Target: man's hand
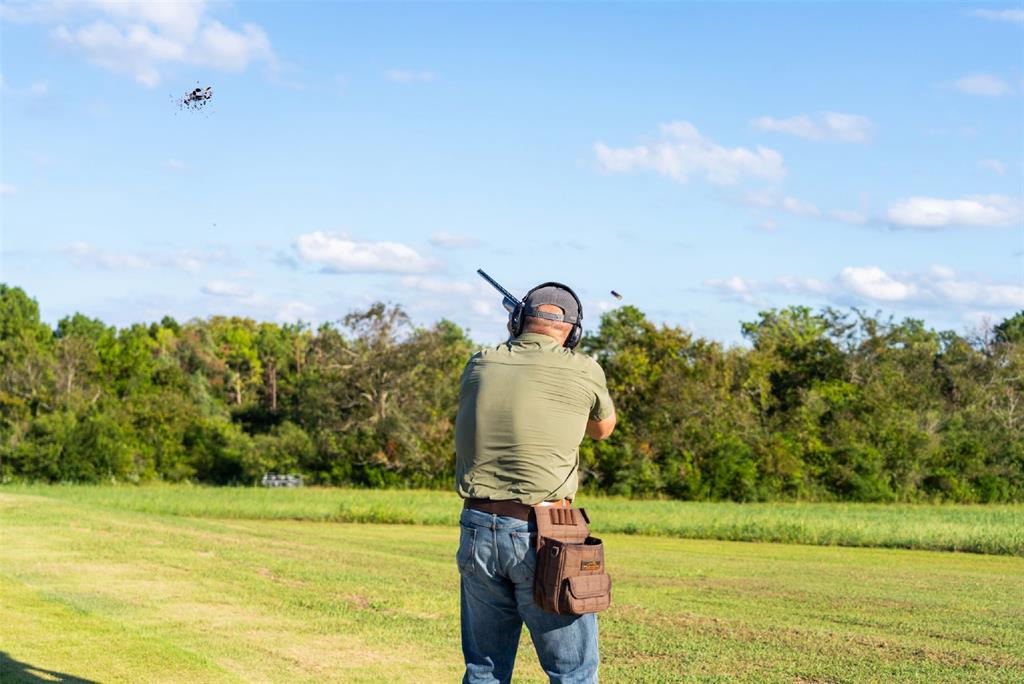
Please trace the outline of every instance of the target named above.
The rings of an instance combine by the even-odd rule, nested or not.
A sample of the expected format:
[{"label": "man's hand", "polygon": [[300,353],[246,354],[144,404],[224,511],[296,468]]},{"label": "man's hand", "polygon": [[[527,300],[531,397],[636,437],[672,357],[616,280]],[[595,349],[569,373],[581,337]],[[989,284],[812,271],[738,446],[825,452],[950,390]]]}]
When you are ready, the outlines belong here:
[{"label": "man's hand", "polygon": [[613,408],[612,415],[606,419],[600,420],[588,420],[585,432],[585,435],[595,440],[604,440],[612,434],[616,424],[616,415]]}]

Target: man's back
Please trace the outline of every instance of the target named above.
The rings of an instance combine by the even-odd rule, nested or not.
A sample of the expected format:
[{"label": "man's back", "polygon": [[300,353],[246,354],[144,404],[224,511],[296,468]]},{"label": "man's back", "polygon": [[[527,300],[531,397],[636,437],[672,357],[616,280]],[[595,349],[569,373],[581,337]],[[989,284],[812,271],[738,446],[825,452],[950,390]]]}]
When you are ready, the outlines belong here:
[{"label": "man's back", "polygon": [[595,361],[572,351],[582,335],[582,305],[573,291],[561,283],[547,282],[532,289],[510,314],[509,330],[516,338],[495,348],[480,351],[470,359],[462,375],[456,431],[456,485],[464,501],[460,521],[460,540],[456,560],[460,575],[461,632],[467,684],[507,684],[511,679],[523,623],[528,626],[540,663],[552,681],[595,684],[599,662],[596,614],[565,615],[547,611],[535,600],[537,518],[532,505],[541,503],[562,508],[577,494],[578,447],[584,435],[603,440],[614,430],[615,416],[603,372]]},{"label": "man's back", "polygon": [[458,491],[465,498],[500,500],[512,499],[531,504],[541,501],[574,497],[577,489],[578,449],[589,419],[603,420],[613,413],[602,369],[593,359],[564,348],[549,336],[537,333],[525,333],[507,343],[478,353],[469,361],[462,377],[456,432],[456,476]]}]

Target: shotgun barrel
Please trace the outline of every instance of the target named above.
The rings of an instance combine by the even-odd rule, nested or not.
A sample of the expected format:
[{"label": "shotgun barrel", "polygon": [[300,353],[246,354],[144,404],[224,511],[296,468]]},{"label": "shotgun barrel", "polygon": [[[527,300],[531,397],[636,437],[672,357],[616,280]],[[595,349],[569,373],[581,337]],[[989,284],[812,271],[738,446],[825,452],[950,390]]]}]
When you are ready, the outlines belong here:
[{"label": "shotgun barrel", "polygon": [[485,272],[478,268],[476,272],[493,287],[503,295],[502,306],[511,314],[515,309],[521,305],[520,300],[513,295]]}]

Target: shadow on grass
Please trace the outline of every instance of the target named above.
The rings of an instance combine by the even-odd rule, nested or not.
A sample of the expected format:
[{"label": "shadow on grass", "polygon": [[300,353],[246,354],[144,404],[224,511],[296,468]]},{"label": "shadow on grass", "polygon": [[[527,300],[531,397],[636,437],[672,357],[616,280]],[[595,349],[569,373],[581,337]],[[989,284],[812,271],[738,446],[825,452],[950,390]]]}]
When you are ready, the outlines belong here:
[{"label": "shadow on grass", "polygon": [[41,683],[61,682],[69,684],[101,684],[97,681],[79,677],[65,673],[49,670],[31,665],[14,659],[4,652],[0,651],[0,681],[4,684]]}]

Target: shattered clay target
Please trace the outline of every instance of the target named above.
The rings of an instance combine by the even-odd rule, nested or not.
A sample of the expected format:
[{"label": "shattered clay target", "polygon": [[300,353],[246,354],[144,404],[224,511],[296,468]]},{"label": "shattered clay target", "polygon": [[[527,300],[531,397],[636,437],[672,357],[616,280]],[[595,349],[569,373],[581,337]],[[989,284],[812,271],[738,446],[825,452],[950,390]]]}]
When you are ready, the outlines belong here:
[{"label": "shattered clay target", "polygon": [[179,111],[187,111],[196,112],[205,110],[208,105],[211,104],[213,96],[213,90],[212,86],[200,87],[197,86],[186,93],[175,101]]}]

